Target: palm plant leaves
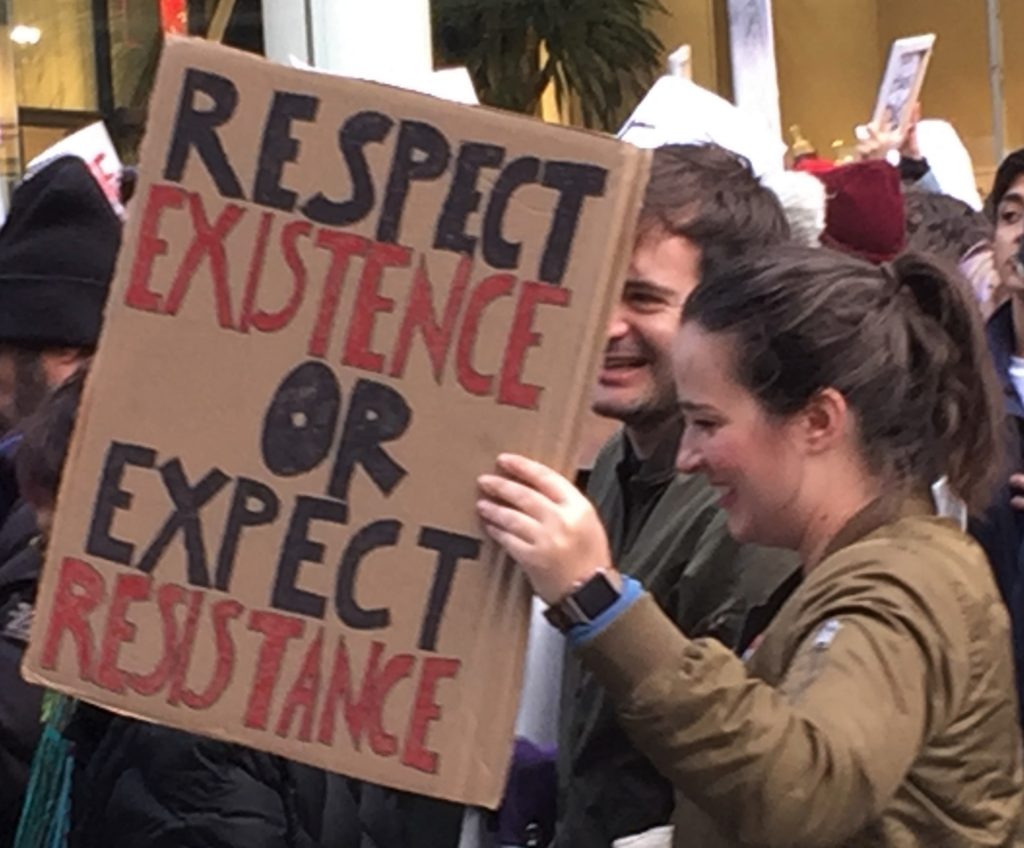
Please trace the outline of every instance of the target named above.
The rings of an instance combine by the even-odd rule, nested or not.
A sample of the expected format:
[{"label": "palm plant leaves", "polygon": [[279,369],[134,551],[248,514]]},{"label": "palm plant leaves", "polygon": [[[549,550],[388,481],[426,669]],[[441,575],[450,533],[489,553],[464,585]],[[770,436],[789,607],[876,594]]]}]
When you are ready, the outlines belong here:
[{"label": "palm plant leaves", "polygon": [[[651,83],[661,59],[662,44],[644,23],[648,13],[663,10],[659,0],[433,0],[435,42],[442,62],[467,65],[483,102],[502,108],[535,114],[543,91],[553,81],[559,103],[574,102],[579,108],[583,124],[590,127],[612,130],[621,119],[623,111],[641,98]],[[541,44],[546,48],[546,60],[541,64]]]}]

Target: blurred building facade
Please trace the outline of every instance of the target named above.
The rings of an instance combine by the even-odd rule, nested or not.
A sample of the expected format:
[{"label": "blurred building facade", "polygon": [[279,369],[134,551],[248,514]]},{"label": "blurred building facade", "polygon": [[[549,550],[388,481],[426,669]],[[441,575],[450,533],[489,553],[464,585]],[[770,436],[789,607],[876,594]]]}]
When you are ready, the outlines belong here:
[{"label": "blurred building facade", "polygon": [[[371,61],[422,63],[430,58],[428,0],[158,0],[0,0],[0,176],[10,182],[32,156],[73,130],[102,117],[125,158],[131,162],[145,123],[146,104],[163,38],[169,34],[197,34],[286,61],[288,55],[338,72]],[[852,127],[869,119],[890,43],[899,36],[935,31],[938,41],[922,97],[925,116],[944,117],[956,127],[974,160],[983,187],[996,166],[990,76],[989,14],[994,0],[772,0],[782,127],[798,124],[807,138],[825,156],[835,140],[852,141]],[[728,0],[663,0],[665,11],[649,21],[669,52],[682,43],[691,44],[694,81],[729,98],[733,88]],[[1010,34],[1024,32],[1024,0],[999,0],[1004,66],[1003,144],[1007,150],[1024,145],[1024,51],[1017,50]],[[389,33],[385,52],[359,30]],[[407,24],[398,30],[385,26],[398,15]]]}]

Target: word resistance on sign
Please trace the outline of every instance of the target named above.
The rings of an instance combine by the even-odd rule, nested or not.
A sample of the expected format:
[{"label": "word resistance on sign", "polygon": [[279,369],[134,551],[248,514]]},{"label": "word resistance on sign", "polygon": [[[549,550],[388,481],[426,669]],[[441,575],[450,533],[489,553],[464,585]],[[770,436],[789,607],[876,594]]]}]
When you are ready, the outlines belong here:
[{"label": "word resistance on sign", "polygon": [[[54,608],[44,636],[42,666],[55,669],[64,640],[72,640],[80,679],[114,693],[132,692],[151,697],[164,694],[168,705],[204,712],[219,702],[234,679],[251,671],[238,665],[237,630],[242,627],[261,638],[258,659],[249,679],[242,723],[246,728],[329,748],[336,746],[339,712],[353,750],[360,751],[365,744],[379,758],[399,757],[402,765],[427,773],[437,773],[440,756],[426,746],[429,726],[443,717],[436,698],[439,682],[457,677],[461,664],[458,659],[404,653],[387,656],[384,642],[371,642],[360,679],[343,635],[331,646],[325,646],[324,628],[297,617],[266,610],[248,610],[235,599],[214,600],[212,594],[171,583],[158,584],[149,574],[125,573],[110,582],[102,572],[81,559],[65,558],[61,563]],[[122,668],[121,647],[136,640],[138,628],[128,616],[141,620],[160,619],[164,645],[144,671]],[[410,715],[398,734],[385,727],[384,716],[389,698],[402,686],[415,686]],[[209,678],[200,689],[193,686],[195,656],[209,653],[205,645],[196,646],[201,619],[208,618],[213,632],[215,656]],[[291,642],[303,641],[305,655],[295,680],[281,680],[282,659]]]}]

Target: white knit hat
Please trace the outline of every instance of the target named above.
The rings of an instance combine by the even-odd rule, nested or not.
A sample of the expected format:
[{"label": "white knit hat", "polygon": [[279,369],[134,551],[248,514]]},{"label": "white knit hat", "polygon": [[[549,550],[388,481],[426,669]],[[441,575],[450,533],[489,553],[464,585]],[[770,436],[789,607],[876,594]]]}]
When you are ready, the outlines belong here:
[{"label": "white knit hat", "polygon": [[820,238],[825,228],[826,216],[826,190],[822,181],[810,174],[797,171],[776,171],[763,176],[761,182],[778,196],[790,226],[792,239],[797,243],[808,246],[820,246]]}]

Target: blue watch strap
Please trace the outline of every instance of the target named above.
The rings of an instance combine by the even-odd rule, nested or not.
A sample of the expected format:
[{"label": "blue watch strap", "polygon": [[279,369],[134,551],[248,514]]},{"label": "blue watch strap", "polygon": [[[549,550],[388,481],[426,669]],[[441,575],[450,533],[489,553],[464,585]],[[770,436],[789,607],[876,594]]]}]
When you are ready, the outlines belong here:
[{"label": "blue watch strap", "polygon": [[632,577],[622,576],[622,590],[618,599],[592,621],[588,623],[575,625],[566,634],[571,646],[579,646],[594,638],[634,604],[643,593],[643,585]]}]

